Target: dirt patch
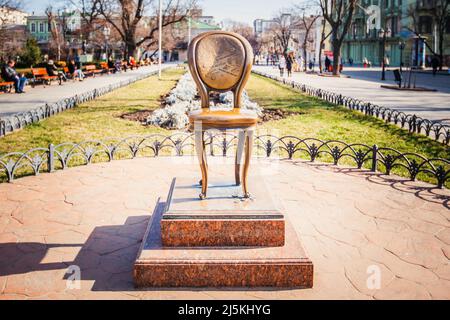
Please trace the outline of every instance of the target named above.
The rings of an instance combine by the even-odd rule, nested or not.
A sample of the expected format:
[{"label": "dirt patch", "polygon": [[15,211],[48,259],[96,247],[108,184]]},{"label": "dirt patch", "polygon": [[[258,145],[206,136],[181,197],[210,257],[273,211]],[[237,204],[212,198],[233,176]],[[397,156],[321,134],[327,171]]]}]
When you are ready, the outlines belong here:
[{"label": "dirt patch", "polygon": [[288,110],[278,109],[264,109],[263,111],[263,115],[260,120],[260,122],[264,122],[281,120],[286,118],[290,116],[303,114],[302,112],[286,111]]},{"label": "dirt patch", "polygon": [[138,111],[121,115],[120,118],[123,119],[131,121],[134,121],[146,124],[147,119],[153,112],[153,110],[140,110],[142,111]]},{"label": "dirt patch", "polygon": [[[259,121],[261,123],[271,121],[275,121],[284,119],[290,116],[304,114],[301,112],[288,111],[281,109],[263,109],[263,115]],[[143,110],[121,115],[120,118],[126,120],[132,121],[139,122],[145,125],[149,116],[153,113],[153,110]]]}]

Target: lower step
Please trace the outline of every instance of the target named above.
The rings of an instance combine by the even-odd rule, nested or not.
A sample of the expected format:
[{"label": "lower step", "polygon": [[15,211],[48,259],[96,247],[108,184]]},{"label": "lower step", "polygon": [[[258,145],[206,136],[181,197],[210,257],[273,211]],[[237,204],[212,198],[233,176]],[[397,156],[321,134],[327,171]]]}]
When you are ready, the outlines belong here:
[{"label": "lower step", "polygon": [[143,243],[134,266],[134,279],[136,287],[271,287],[294,288],[300,287],[311,288],[313,284],[313,264],[306,255],[292,226],[286,220],[286,230],[285,245],[280,247],[201,247],[189,248],[183,247],[171,248],[163,247],[161,237],[161,217],[166,204],[160,203],[155,210],[154,214],[144,238]]}]

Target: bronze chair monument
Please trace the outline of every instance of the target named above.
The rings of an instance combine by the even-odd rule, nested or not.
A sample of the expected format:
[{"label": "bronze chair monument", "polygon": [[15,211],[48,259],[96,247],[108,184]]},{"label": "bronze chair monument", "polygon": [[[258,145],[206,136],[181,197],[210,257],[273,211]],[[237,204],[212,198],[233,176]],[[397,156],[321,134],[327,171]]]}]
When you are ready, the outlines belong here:
[{"label": "bronze chair monument", "polygon": [[[255,112],[241,109],[242,92],[251,72],[253,56],[249,43],[239,35],[227,32],[215,31],[198,35],[192,42],[189,49],[189,66],[201,97],[202,109],[189,114],[190,128],[194,133],[197,154],[200,162],[202,178],[200,187],[194,177],[184,175],[184,170],[177,171],[181,176],[173,179],[166,202],[157,204],[134,265],[134,279],[136,287],[313,287],[313,265],[303,249],[295,231],[285,217],[281,204],[276,203],[265,183],[265,178],[258,174],[252,175],[251,199],[237,199],[241,194],[241,181],[244,198],[249,198],[248,174],[251,157],[254,131],[258,118]],[[209,180],[205,148],[205,132],[211,129],[224,131],[230,129],[238,131],[238,143],[234,167],[235,175],[233,183],[221,177]],[[210,110],[209,95],[211,91],[221,92],[232,91],[234,95],[233,110],[225,111]],[[245,161],[242,169],[240,164],[245,150]],[[211,187],[208,198],[208,181]],[[197,195],[201,187],[200,200]]]},{"label": "bronze chair monument", "polygon": [[[238,34],[227,32],[215,31],[199,35],[190,43],[188,56],[190,71],[197,85],[201,99],[201,110],[189,113],[190,130],[194,131],[196,150],[200,163],[202,179],[202,191],[199,198],[206,199],[208,184],[208,168],[205,149],[205,132],[210,129],[221,130],[235,129],[239,131],[239,137],[235,163],[235,180],[237,185],[242,183],[244,198],[250,198],[247,180],[252,151],[254,129],[258,121],[257,112],[241,109],[241,103],[242,93],[250,75],[253,63],[253,51],[247,40]],[[232,111],[210,111],[210,91],[223,92],[232,91],[234,99]],[[241,174],[241,164],[244,147],[245,151],[243,172]]]}]

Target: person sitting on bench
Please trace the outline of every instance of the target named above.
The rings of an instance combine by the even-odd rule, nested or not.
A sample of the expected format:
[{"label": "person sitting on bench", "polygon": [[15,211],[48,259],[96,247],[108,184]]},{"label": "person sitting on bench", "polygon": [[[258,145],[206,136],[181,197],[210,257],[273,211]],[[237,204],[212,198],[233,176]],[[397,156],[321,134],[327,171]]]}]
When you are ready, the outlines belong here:
[{"label": "person sitting on bench", "polygon": [[22,74],[19,75],[15,69],[15,61],[13,60],[9,60],[7,64],[2,67],[2,76],[5,81],[10,82],[14,82],[15,93],[19,94],[24,93],[24,88],[27,82],[27,78]]},{"label": "person sitting on bench", "polygon": [[60,82],[62,81],[66,82],[67,80],[67,78],[64,72],[59,70],[58,69],[54,63],[54,61],[53,60],[49,60],[47,63],[46,67],[47,73],[50,76],[56,76],[59,78]]},{"label": "person sitting on bench", "polygon": [[107,66],[109,71],[113,70],[114,73],[118,71],[117,70],[115,64],[115,63],[112,57],[109,57],[108,59]]},{"label": "person sitting on bench", "polygon": [[74,80],[78,78],[81,81],[83,81],[85,77],[81,69],[78,69],[77,65],[75,62],[75,60],[71,59],[68,65],[69,74],[70,73],[73,79]]}]

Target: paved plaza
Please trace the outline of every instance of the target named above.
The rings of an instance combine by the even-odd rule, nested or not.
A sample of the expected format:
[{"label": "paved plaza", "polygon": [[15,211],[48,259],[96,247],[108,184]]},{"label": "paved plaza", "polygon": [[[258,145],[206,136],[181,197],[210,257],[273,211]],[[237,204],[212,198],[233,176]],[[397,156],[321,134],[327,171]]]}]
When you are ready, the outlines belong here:
[{"label": "paved plaza", "polygon": [[[6,94],[0,95],[0,117],[7,117],[19,113],[28,111],[34,109],[47,103],[54,103],[61,100],[78,95],[100,88],[120,83],[124,81],[128,81],[153,72],[159,68],[156,64],[152,66],[142,67],[136,70],[131,70],[124,72],[114,74],[91,77],[82,82],[75,82],[71,81],[65,82],[60,87],[56,82],[49,86],[38,85],[35,88],[27,87],[25,94]],[[171,64],[163,64],[163,69],[174,65]]]},{"label": "paved plaza", "polygon": [[[286,212],[314,265],[314,289],[210,289],[204,288],[135,290],[132,281],[133,263],[151,215],[158,199],[164,202],[173,176],[196,179],[199,172],[195,157],[171,158],[143,158],[79,167],[53,173],[20,179],[11,184],[0,184],[0,299],[272,299],[311,299],[315,298],[370,299],[450,299],[450,192],[446,189],[441,190],[421,182],[411,182],[399,177],[315,163],[291,161],[255,160],[251,174],[262,176]],[[232,177],[232,165],[220,163],[222,158],[213,158],[210,164],[211,175]],[[81,283],[79,288],[67,286],[69,265],[81,268]],[[370,280],[374,272],[380,275],[379,282]]]},{"label": "paved plaza", "polygon": [[[368,69],[358,68],[345,68],[344,73],[352,78],[347,78],[343,77],[339,78],[318,76],[317,74],[295,73],[289,79],[314,87],[375,104],[399,110],[407,114],[415,114],[426,119],[450,123],[450,76],[444,75],[439,75],[435,77],[429,74],[417,73],[416,85],[438,90],[437,92],[402,91],[381,88],[381,84],[395,85],[392,71],[386,71],[386,81],[381,81],[381,68],[375,68]],[[255,66],[253,69],[273,75],[279,75],[279,71],[277,67],[269,66]]]}]

